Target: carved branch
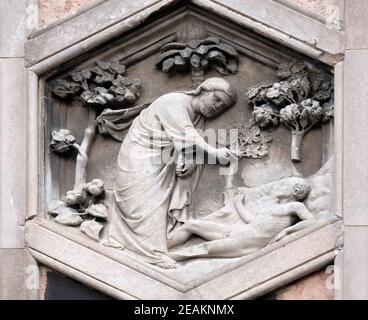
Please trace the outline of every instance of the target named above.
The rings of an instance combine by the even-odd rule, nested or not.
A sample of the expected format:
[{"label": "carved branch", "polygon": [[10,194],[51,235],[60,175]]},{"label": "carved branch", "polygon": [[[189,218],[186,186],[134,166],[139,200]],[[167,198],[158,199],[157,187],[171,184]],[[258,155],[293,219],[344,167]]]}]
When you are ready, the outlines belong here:
[{"label": "carved branch", "polygon": [[102,109],[107,107],[116,108],[133,104],[140,96],[141,81],[137,79],[131,79],[124,76],[126,67],[118,62],[113,62],[97,61],[95,66],[70,73],[65,78],[57,80],[52,92],[56,96],[63,99],[71,97],[81,99],[85,104],[94,105]]},{"label": "carved branch", "polygon": [[238,160],[230,162],[230,165],[228,169],[228,173],[225,177],[225,187],[226,191],[232,190],[234,187],[234,179],[237,172],[238,165],[238,161],[242,158],[262,159],[268,155],[269,151],[269,147],[268,145],[272,140],[270,136],[261,131],[260,127],[256,125],[245,126],[245,125],[235,127],[238,131],[238,136],[236,137],[236,141],[230,141],[228,147],[238,155]]},{"label": "carved branch", "polygon": [[247,93],[249,103],[253,109],[253,122],[263,128],[271,126],[276,126],[280,123],[292,132],[291,159],[294,161],[300,161],[300,147],[303,136],[316,125],[329,121],[333,116],[333,105],[324,102],[331,100],[333,88],[332,77],[322,73],[318,74],[312,74],[304,63],[294,61],[287,64],[280,65],[276,75],[281,81],[279,82],[267,81],[249,89]]}]

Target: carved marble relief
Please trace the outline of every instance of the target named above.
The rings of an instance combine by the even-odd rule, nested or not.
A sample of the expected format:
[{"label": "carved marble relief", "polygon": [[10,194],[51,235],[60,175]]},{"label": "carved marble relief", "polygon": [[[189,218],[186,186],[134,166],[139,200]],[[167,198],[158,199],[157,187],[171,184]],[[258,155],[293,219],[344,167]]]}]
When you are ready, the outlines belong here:
[{"label": "carved marble relief", "polygon": [[[176,31],[175,42],[164,43],[155,56],[156,62],[144,67],[127,67],[119,60],[97,60],[89,67],[79,68],[55,80],[52,87],[53,100],[61,101],[65,108],[74,103],[88,111],[88,119],[83,138],[79,140],[69,127],[51,131],[50,151],[64,157],[75,157],[74,185],[58,198],[48,202],[48,214],[55,222],[68,228],[79,228],[80,232],[96,241],[96,245],[124,253],[132,252],[135,259],[146,265],[155,265],[164,269],[180,269],[184,260],[201,259],[237,258],[252,254],[263,248],[283,240],[292,234],[323,223],[331,223],[337,220],[330,207],[332,159],[305,174],[302,144],[309,131],[320,137],[320,126],[333,118],[332,77],[329,73],[303,61],[283,58],[271,68],[244,58],[233,45],[207,31],[203,24],[191,22],[181,24]],[[107,139],[100,140],[98,146],[104,146],[106,158],[112,158],[117,162],[112,183],[100,171],[88,173],[88,165],[98,132]],[[141,78],[141,74],[155,74],[162,71],[184,80],[190,71],[192,86],[177,82],[177,89],[165,90],[155,96],[139,97],[156,79]],[[308,150],[320,155],[319,144],[308,141]],[[211,199],[202,191],[204,187],[218,191]],[[257,185],[247,184],[249,172],[257,177]],[[249,74],[247,69],[253,62],[255,66]],[[291,132],[291,147],[287,144]],[[202,205],[205,199],[210,206]],[[245,60],[248,67],[240,65]]]},{"label": "carved marble relief", "polygon": [[209,69],[214,69],[222,75],[234,74],[237,72],[238,54],[235,48],[223,42],[218,37],[209,36],[203,25],[199,23],[188,23],[179,27],[176,36],[176,41],[171,43],[166,44],[160,48],[161,53],[156,66],[165,73],[176,72],[190,71],[194,87],[197,86],[204,80],[204,73]]},{"label": "carved marble relief", "polygon": [[333,116],[333,106],[330,102],[333,90],[332,77],[321,73],[315,74],[311,74],[304,63],[294,61],[292,62],[279,65],[276,75],[280,82],[266,81],[249,89],[247,93],[250,103],[253,108],[253,121],[261,127],[277,126],[280,123],[290,130],[292,134],[291,157],[293,161],[300,161],[300,149],[303,136],[316,125],[329,121]]},{"label": "carved marble relief", "polygon": [[[100,119],[111,113],[116,117],[117,113],[109,108],[128,107],[134,103],[139,96],[141,84],[140,80],[124,77],[125,66],[117,62],[111,62],[97,61],[95,66],[74,72],[62,79],[58,79],[51,93],[62,99],[77,99],[83,102],[83,107],[88,108],[89,116],[88,125],[84,132],[83,142],[79,145],[75,142],[75,138],[67,128],[52,132],[52,139],[50,143],[50,148],[54,153],[64,154],[68,153],[74,148],[77,152],[74,185],[73,190],[67,191],[63,201],[59,200],[52,201],[48,208],[49,214],[55,216],[55,221],[61,224],[71,226],[80,226],[80,230],[95,240],[99,240],[99,234],[104,227],[102,223],[107,219],[107,207],[98,201],[104,196],[104,182],[100,179],[94,179],[87,183],[87,177],[88,153],[94,140],[97,130],[106,135],[109,124]],[[128,116],[127,123],[131,122]],[[98,121],[97,114],[101,117]],[[118,110],[119,115],[122,110]]]}]

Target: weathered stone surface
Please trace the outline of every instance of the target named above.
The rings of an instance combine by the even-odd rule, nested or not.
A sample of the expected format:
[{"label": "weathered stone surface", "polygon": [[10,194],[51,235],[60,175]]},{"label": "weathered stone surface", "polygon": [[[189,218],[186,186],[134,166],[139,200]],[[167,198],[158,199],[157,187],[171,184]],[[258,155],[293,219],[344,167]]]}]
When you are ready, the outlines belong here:
[{"label": "weathered stone surface", "polygon": [[328,0],[290,0],[290,2],[292,2],[304,8],[323,16],[326,14],[326,8]]},{"label": "weathered stone surface", "polygon": [[368,68],[368,51],[347,51],[344,66],[344,99],[343,122],[344,137],[343,138],[343,187],[344,193],[343,210],[345,224],[350,225],[368,225],[368,217],[367,213],[368,209],[368,166],[364,165],[368,160],[368,139],[367,141],[368,129],[367,125],[368,119],[368,113],[364,110],[368,93],[368,88],[366,84],[368,80],[366,73],[361,71]]},{"label": "weathered stone surface", "polygon": [[343,271],[344,259],[344,249],[340,249],[338,253],[335,258],[333,268],[333,279],[334,295],[334,299],[337,300],[343,300],[343,289],[344,275]]},{"label": "weathered stone surface", "polygon": [[335,66],[334,93],[335,107],[335,111],[333,124],[334,138],[334,142],[333,146],[334,150],[334,175],[332,175],[334,189],[332,203],[333,201],[332,207],[333,206],[335,214],[342,217],[343,205],[343,159],[344,155],[343,150],[343,125],[344,117],[343,113],[344,107],[344,62],[341,62]]},{"label": "weathered stone surface", "polygon": [[[250,299],[261,295],[313,271],[319,270],[334,259],[335,238],[340,232],[340,224],[331,225],[317,230],[303,237],[296,237],[295,241],[290,241],[285,244],[276,244],[281,250],[267,249],[252,256],[241,259],[232,259],[233,263],[225,267],[229,259],[224,259],[205,265],[200,261],[190,262],[176,273],[171,270],[161,271],[155,267],[135,263],[132,256],[118,250],[110,249],[101,254],[101,249],[97,252],[92,249],[93,240],[68,231],[68,240],[59,227],[46,221],[34,220],[27,225],[29,234],[28,244],[36,259],[49,267],[62,272],[116,298],[125,299],[201,299],[205,297],[209,299]],[[216,271],[221,265],[225,273]],[[300,251],[300,246],[305,246],[306,250]],[[271,266],[267,270],[262,267]],[[188,271],[194,266],[192,273]],[[249,277],[249,273],[256,276]],[[274,261],[280,262],[275,265]],[[240,283],[239,278],[243,279]]]},{"label": "weathered stone surface", "polygon": [[[34,33],[26,45],[27,59],[29,65],[33,65],[47,57],[53,57],[49,63],[44,62],[36,67],[41,71],[48,67],[50,63],[61,62],[76,56],[97,45],[113,37],[138,25],[151,14],[173,3],[173,0],[163,0],[158,2],[136,1],[126,6],[121,10],[115,10],[121,6],[121,1],[110,0],[102,3],[53,27]],[[273,1],[267,0],[260,7],[258,1],[250,1],[238,3],[237,1],[215,2],[207,0],[192,0],[193,3],[231,19],[235,19],[240,23],[272,38],[277,41],[286,43],[302,52],[315,57],[322,56],[322,60],[332,63],[336,62],[343,50],[343,34],[331,28],[327,28],[325,24],[306,16],[299,12]],[[64,48],[69,48],[62,57],[57,53]],[[141,10],[139,16],[135,15],[137,8]],[[283,15],[284,19],[272,18]],[[58,42],[53,42],[56,37]],[[126,23],[116,23],[122,21]]]},{"label": "weathered stone surface", "polygon": [[344,262],[343,267],[343,289],[342,298],[345,300],[368,300],[368,286],[366,285],[368,282],[368,268],[367,270],[368,260],[367,248],[368,240],[368,226],[346,226],[344,234],[344,241],[343,258]]},{"label": "weathered stone surface", "polygon": [[[153,12],[157,11],[160,7],[164,7],[168,3],[173,0],[163,0],[155,2],[141,0],[132,2],[127,2],[123,4],[120,0],[108,0],[110,1],[99,2],[97,6],[91,9],[86,11],[81,15],[75,17],[49,29],[43,30],[36,37],[32,37],[26,44],[26,60],[31,64],[43,59],[48,56],[52,55],[85,39],[89,38],[99,32],[107,28],[112,27],[119,21],[125,21],[129,29],[145,20],[141,14],[139,19],[130,19],[137,12],[142,13],[146,9],[146,17]],[[105,37],[104,41],[109,40]],[[109,36],[113,36],[112,32]],[[58,39],[57,43],[54,39]]]},{"label": "weathered stone surface", "polygon": [[47,0],[38,0],[39,4],[39,19],[40,27],[47,25],[56,21],[66,16],[75,14],[81,9],[85,9],[86,6],[95,4],[96,3],[101,2],[101,0],[55,0],[51,1]]},{"label": "weathered stone surface", "polygon": [[26,209],[26,172],[27,154],[26,131],[27,125],[26,118],[27,114],[25,89],[26,85],[26,73],[23,59],[0,59],[0,90],[1,112],[0,123],[0,135],[3,142],[1,145],[0,160],[1,179],[0,186],[0,224],[1,228],[0,237],[0,248],[24,248],[23,233],[24,220]]},{"label": "weathered stone surface", "polygon": [[[84,9],[88,6],[92,5],[98,2],[98,0],[54,0],[51,4],[49,0],[39,0],[40,20],[40,26],[43,26],[57,21],[57,20],[69,15],[77,13],[80,9]],[[328,10],[328,6],[332,5],[336,5],[338,2],[342,3],[342,0],[283,0],[284,2],[288,2],[293,3],[300,7],[322,16],[326,17],[329,13]]]},{"label": "weathered stone surface", "polygon": [[346,39],[346,49],[367,49],[368,47],[367,18],[366,18],[368,10],[368,2],[364,0],[346,0],[347,4],[345,10]]},{"label": "weathered stone surface", "polygon": [[333,294],[333,290],[327,288],[328,279],[332,276],[324,271],[321,271],[305,277],[295,282],[280,289],[275,292],[277,300],[333,300],[334,298]]},{"label": "weathered stone surface", "polygon": [[38,268],[34,260],[29,253],[28,250],[22,249],[0,249],[0,300],[29,300],[38,299],[38,283],[39,279]]},{"label": "weathered stone surface", "polygon": [[[305,15],[286,6],[282,5],[282,0],[279,4],[277,1],[264,1],[261,7],[258,0],[239,1],[235,0],[229,0],[225,1],[217,1],[220,3],[238,13],[242,15],[252,14],[252,18],[267,26],[269,26],[278,31],[284,34],[290,35],[315,47],[333,54],[339,54],[344,50],[343,35],[339,32],[335,30],[327,28],[323,23],[318,22],[306,17]],[[195,3],[205,2],[208,6],[208,1],[195,0]],[[279,19],[279,17],[283,17],[283,19]]]},{"label": "weathered stone surface", "polygon": [[[38,0],[40,13],[39,12],[40,24],[41,27],[57,21],[57,20],[69,15],[77,13],[80,9],[84,9],[88,6],[90,6],[100,1],[98,0],[55,0],[51,2],[48,0]],[[322,16],[327,16],[329,12],[328,11],[328,6],[335,5],[339,2],[343,2],[340,0],[284,0],[284,2],[288,2],[293,3],[305,9]]]},{"label": "weathered stone surface", "polygon": [[[280,0],[283,2],[287,1],[297,5],[298,6],[313,13],[317,14],[325,18],[327,23],[331,15],[336,15],[336,14],[342,18],[343,16],[344,0]],[[336,12],[336,10],[339,11],[340,12]]]},{"label": "weathered stone surface", "polygon": [[[0,11],[1,15],[0,24],[0,58],[16,57],[20,57],[24,56],[24,43],[26,30],[25,29],[25,16],[27,0],[22,0],[12,1],[2,0],[0,3]],[[18,23],[13,23],[14,20]]]}]

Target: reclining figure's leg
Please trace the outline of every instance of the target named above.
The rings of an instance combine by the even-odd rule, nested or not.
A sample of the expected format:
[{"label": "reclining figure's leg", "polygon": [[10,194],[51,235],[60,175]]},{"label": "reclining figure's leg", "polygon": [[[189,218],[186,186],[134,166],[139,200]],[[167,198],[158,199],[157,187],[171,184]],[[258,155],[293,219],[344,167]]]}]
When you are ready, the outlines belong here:
[{"label": "reclining figure's leg", "polygon": [[174,232],[168,240],[168,248],[172,248],[176,246],[180,245],[188,241],[193,234],[199,236],[208,241],[216,240],[225,238],[231,231],[229,227],[213,222],[201,220],[195,220],[191,219],[186,222]]},{"label": "reclining figure's leg", "polygon": [[177,261],[185,260],[191,258],[212,257],[227,258],[231,258],[243,256],[251,253],[259,249],[254,247],[245,248],[244,246],[238,238],[226,238],[224,239],[216,240],[207,242],[178,250],[177,252],[170,252],[170,256]]}]

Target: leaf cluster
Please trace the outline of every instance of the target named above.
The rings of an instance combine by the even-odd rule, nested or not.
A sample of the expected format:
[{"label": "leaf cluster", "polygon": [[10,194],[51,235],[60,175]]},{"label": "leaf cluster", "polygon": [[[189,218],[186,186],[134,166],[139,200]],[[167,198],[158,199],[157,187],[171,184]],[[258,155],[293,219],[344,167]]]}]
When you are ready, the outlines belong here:
[{"label": "leaf cluster", "polygon": [[85,104],[104,108],[107,106],[111,107],[116,106],[129,105],[135,102],[140,97],[141,81],[137,79],[131,79],[124,76],[126,70],[125,66],[117,62],[113,62],[97,61],[93,67],[88,68],[70,73],[63,79],[58,79],[52,91],[53,94],[64,99],[74,97],[81,99]]}]

